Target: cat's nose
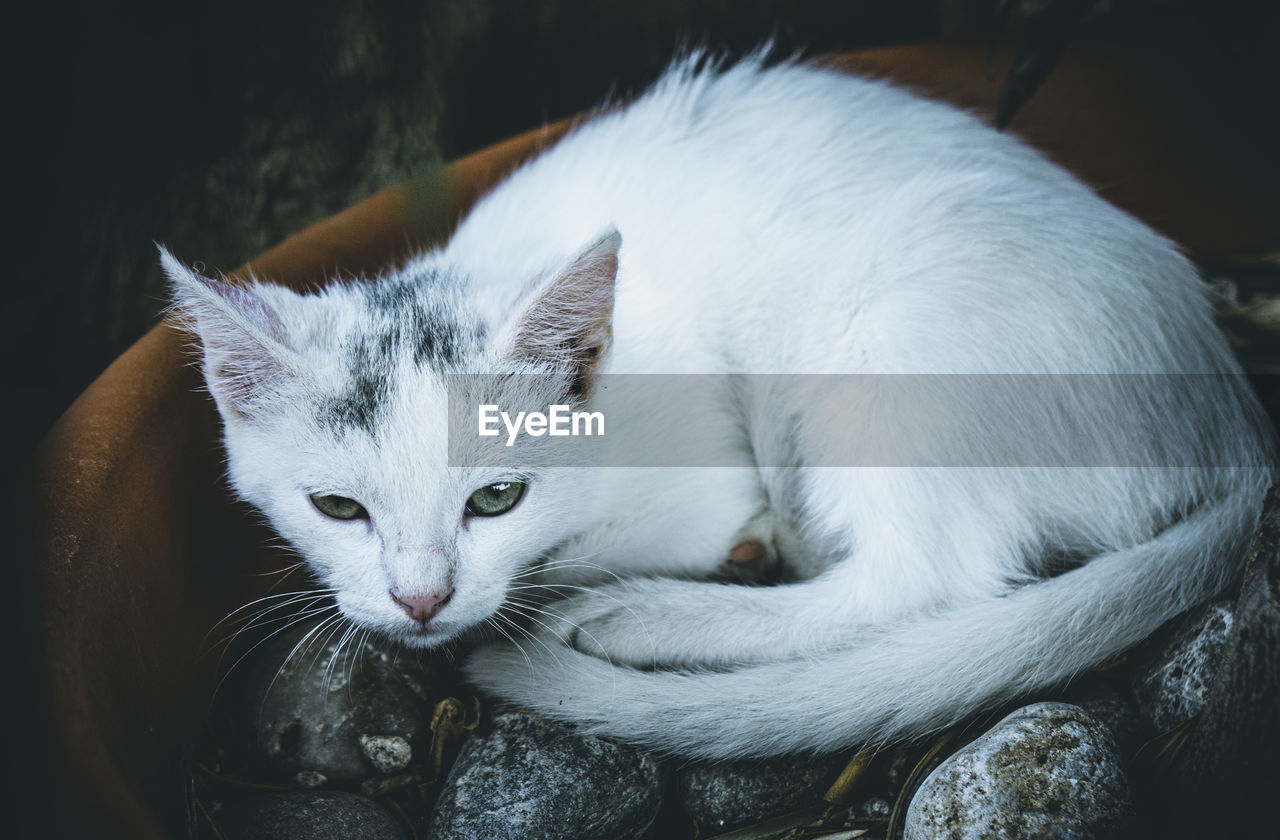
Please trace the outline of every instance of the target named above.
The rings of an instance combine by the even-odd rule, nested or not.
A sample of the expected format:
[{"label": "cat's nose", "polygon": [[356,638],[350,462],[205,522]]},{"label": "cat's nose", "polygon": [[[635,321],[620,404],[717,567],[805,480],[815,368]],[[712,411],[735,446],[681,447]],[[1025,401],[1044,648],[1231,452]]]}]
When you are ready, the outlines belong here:
[{"label": "cat's nose", "polygon": [[452,589],[432,593],[405,595],[392,588],[389,593],[392,599],[414,620],[424,625],[429,621],[448,603],[453,593]]}]

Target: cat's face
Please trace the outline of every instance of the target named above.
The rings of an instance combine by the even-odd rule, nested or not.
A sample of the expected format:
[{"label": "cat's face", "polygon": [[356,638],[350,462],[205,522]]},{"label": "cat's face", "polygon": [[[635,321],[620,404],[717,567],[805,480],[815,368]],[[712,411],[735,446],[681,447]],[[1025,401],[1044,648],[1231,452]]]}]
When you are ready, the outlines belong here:
[{"label": "cat's face", "polygon": [[455,452],[451,467],[448,437],[449,390],[464,376],[555,369],[566,375],[530,377],[549,391],[534,396],[554,403],[571,397],[550,391],[595,373],[606,352],[619,238],[614,233],[584,251],[564,269],[517,297],[506,312],[482,314],[464,299],[458,274],[425,267],[379,280],[334,286],[319,294],[302,296],[272,285],[237,287],[201,278],[165,254],[163,259],[174,284],[178,312],[199,335],[206,381],[222,415],[230,478],[237,493],[262,511],[274,527],[305,559],[321,585],[332,589],[341,611],[355,622],[417,646],[436,646],[483,622],[501,608],[519,574],[575,532],[589,491],[582,471],[480,466]]}]

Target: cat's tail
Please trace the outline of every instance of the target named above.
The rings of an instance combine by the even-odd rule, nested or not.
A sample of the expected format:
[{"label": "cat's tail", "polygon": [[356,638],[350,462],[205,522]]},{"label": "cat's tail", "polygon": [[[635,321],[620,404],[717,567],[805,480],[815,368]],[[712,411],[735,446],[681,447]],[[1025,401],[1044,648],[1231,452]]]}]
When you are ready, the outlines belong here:
[{"label": "cat's tail", "polygon": [[616,666],[566,647],[527,645],[524,654],[508,647],[477,650],[467,672],[479,687],[521,706],[579,725],[589,732],[691,757],[723,758],[875,745],[944,728],[970,713],[1064,681],[1126,650],[1178,613],[1216,594],[1233,576],[1255,526],[1265,491],[1266,471],[1258,470],[1259,480],[1243,480],[1231,494],[1196,511],[1143,544],[1106,554],[1062,575],[1020,587],[1011,593],[901,624],[865,630],[847,647],[824,651],[810,658],[745,666],[727,672],[645,671]]}]

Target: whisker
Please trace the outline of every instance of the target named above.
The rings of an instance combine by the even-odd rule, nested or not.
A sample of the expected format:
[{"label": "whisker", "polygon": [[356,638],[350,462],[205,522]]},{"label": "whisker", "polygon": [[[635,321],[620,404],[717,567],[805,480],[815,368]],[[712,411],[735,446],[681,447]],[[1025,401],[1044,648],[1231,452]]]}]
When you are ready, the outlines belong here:
[{"label": "whisker", "polygon": [[[540,619],[536,616],[523,611],[525,609],[531,609],[542,615],[554,620],[558,619],[569,624],[577,630],[591,638],[604,653],[606,661],[613,664],[603,645],[587,630],[574,622],[562,614],[553,614],[536,605],[525,602],[514,601],[516,611],[524,617],[534,621],[545,629],[554,637],[561,638],[550,625]],[[530,638],[539,641],[557,663],[561,662],[551,647],[537,638],[534,634],[530,633]]]},{"label": "whisker", "polygon": [[[234,630],[208,647],[213,648],[227,644],[242,635],[278,622],[306,616],[314,614],[315,602],[328,600],[329,596],[322,595],[311,598],[301,598],[267,608],[255,613],[248,618],[243,626]],[[267,618],[271,613],[300,604],[305,605],[298,607],[296,611],[290,612],[271,618]]]},{"label": "whisker", "polygon": [[553,569],[577,565],[587,568],[592,568],[602,572],[610,573],[608,569],[584,561],[604,553],[605,548],[586,554],[568,557],[543,558],[522,571],[521,574],[535,573],[541,570]]},{"label": "whisker", "polygon": [[[310,589],[268,594],[240,606],[230,612],[211,627],[205,636],[205,640],[220,626],[232,620],[251,620],[255,612],[248,617],[235,618],[241,612],[268,601],[289,598],[305,598],[311,596],[328,596],[336,593],[336,589],[327,589]],[[294,602],[290,601],[283,604],[277,604],[270,607],[271,610]]]},{"label": "whisker", "polygon": [[[332,626],[343,619],[340,612],[335,615],[320,621],[307,631],[283,659],[272,678],[262,696],[262,704],[264,705],[276,683],[297,652],[305,643],[309,649],[310,645],[322,630]],[[336,604],[332,609],[337,610]]]},{"label": "whisker", "polygon": [[[534,633],[511,618],[511,616],[499,613],[494,615],[505,621],[508,625],[517,630],[536,643],[542,646],[545,651],[555,659],[555,653],[552,647]],[[517,614],[524,618],[537,621],[537,619],[520,612],[517,606]]]},{"label": "whisker", "polygon": [[322,692],[327,698],[330,688],[331,681],[339,657],[344,652],[345,644],[359,631],[354,623],[349,623],[344,630],[326,667],[322,682]]},{"label": "whisker", "polygon": [[576,584],[554,583],[526,583],[515,584],[509,587],[510,590],[562,589],[569,589],[581,592],[590,593],[600,593],[601,590],[593,587]]},{"label": "whisker", "polygon": [[502,627],[496,621],[496,616],[491,616],[485,620],[485,624],[493,627],[496,631],[500,633],[519,651],[526,662],[531,677],[536,673],[531,659],[520,644]]},{"label": "whisker", "polygon": [[545,565],[552,565],[559,562],[584,560],[588,558],[597,556],[604,553],[606,549],[603,548],[596,551],[574,557],[564,558],[551,558],[545,561]]},{"label": "whisker", "polygon": [[[542,645],[547,651],[550,656],[558,662],[559,660],[551,649],[540,639],[526,628],[514,621],[508,616],[500,614],[495,614],[494,618],[499,619],[518,632],[530,640]],[[512,640],[525,658],[529,664],[532,676],[536,673],[531,658],[521,645],[513,638]]]},{"label": "whisker", "polygon": [[322,613],[328,609],[338,610],[337,605],[333,604],[322,608],[317,608],[316,612],[301,616],[295,616],[294,620],[273,631],[262,639],[256,642],[235,661],[226,671],[220,679],[213,693],[216,697],[226,680],[246,658],[250,656],[256,649],[276,636],[317,613]]},{"label": "whisker", "polygon": [[[323,604],[319,606],[309,605],[296,612],[291,612],[279,617],[260,621],[251,624],[226,636],[219,644],[222,648],[218,663],[219,668],[226,655],[234,649],[236,639],[252,630],[262,629],[271,624],[281,621],[287,622],[269,634],[257,644],[266,641],[278,633],[287,629],[298,622],[322,613],[331,606]],[[242,659],[253,651],[258,646],[255,644],[231,666],[228,673],[236,667]],[[213,644],[209,649],[218,646]]]},{"label": "whisker", "polygon": [[[335,634],[345,630],[344,622],[347,620],[340,613],[335,620],[331,620],[327,631],[321,641],[319,636],[307,645],[300,655],[306,658],[315,642],[320,641],[316,655],[312,656],[304,674],[309,675],[328,649]],[[331,662],[336,652],[336,647],[327,661]]]},{"label": "whisker", "polygon": [[[570,587],[586,593],[606,598],[616,604],[636,620],[643,632],[652,639],[653,635],[648,629],[642,617],[631,605],[604,589],[598,589],[567,584],[523,584],[516,586],[511,586],[508,590],[518,590],[522,591],[532,588]],[[542,606],[549,606],[549,603],[543,603]],[[508,595],[508,600],[512,596]]]},{"label": "whisker", "polygon": [[270,577],[278,575],[282,576],[278,582],[282,582],[300,568],[305,565],[305,561],[300,561],[289,566],[279,569],[271,571],[251,573],[250,576],[255,577]]},{"label": "whisker", "polygon": [[351,686],[354,679],[354,673],[361,667],[362,659],[371,631],[368,629],[363,629],[361,635],[360,639],[355,646],[355,654],[348,669],[346,684],[346,688],[349,702],[351,699]]},{"label": "whisker", "polygon": [[614,571],[605,567],[596,564],[577,562],[567,560],[563,562],[558,562],[553,565],[546,565],[534,566],[512,575],[512,580],[526,580],[545,573],[554,573],[576,568],[589,569],[600,573],[604,576],[620,583],[625,579]]}]

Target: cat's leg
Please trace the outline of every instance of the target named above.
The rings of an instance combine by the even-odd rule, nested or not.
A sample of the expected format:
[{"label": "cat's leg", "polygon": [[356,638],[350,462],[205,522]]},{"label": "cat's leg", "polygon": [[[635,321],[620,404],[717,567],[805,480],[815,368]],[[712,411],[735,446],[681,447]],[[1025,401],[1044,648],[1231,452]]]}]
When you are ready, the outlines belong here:
[{"label": "cat's leg", "polygon": [[744,586],[739,584],[665,579],[644,579],[603,586],[590,593],[578,594],[551,606],[556,616],[554,635],[576,649],[619,664],[690,666],[728,664],[790,657],[846,641],[867,621],[857,609],[841,609],[832,596],[841,586],[835,575],[779,586]]}]

